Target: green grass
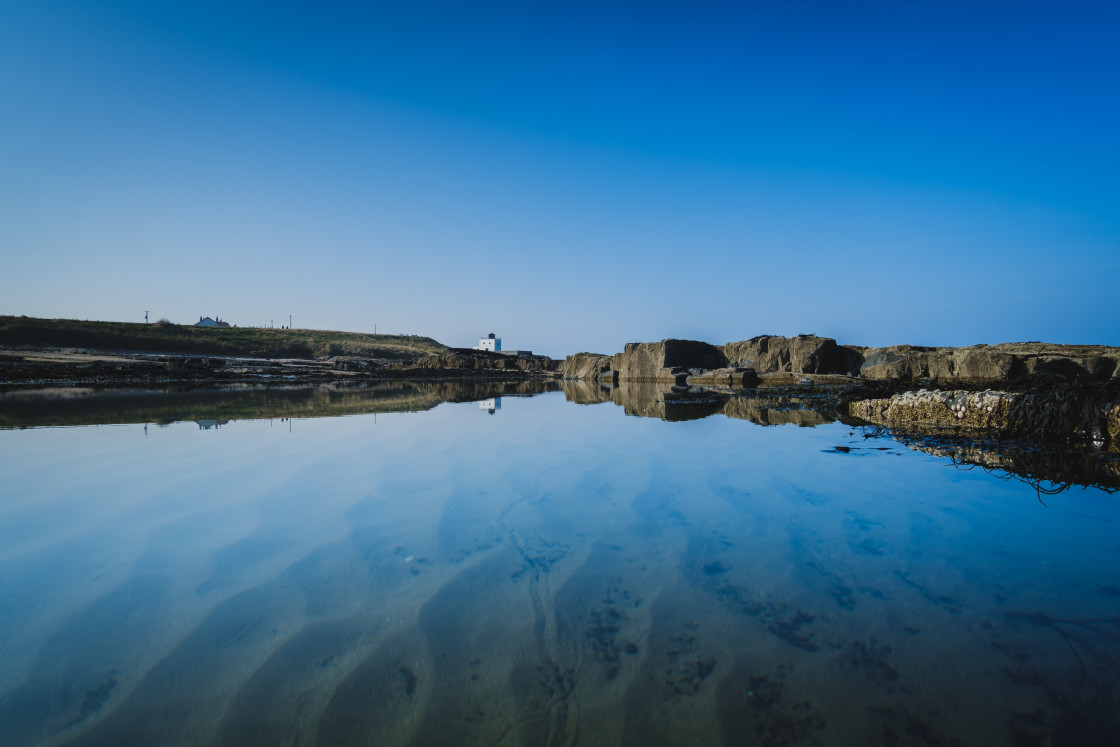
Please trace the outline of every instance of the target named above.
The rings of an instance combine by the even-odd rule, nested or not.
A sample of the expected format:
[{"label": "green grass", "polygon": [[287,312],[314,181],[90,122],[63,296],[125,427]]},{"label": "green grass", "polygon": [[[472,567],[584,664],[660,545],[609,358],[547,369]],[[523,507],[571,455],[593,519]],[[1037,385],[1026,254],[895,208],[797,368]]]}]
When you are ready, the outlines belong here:
[{"label": "green grass", "polygon": [[106,352],[152,352],[309,359],[338,355],[395,360],[423,358],[447,352],[447,347],[428,337],[408,335],[379,335],[322,330],[255,328],[206,328],[162,322],[148,324],[0,316],[0,345],[16,347],[70,347]]}]

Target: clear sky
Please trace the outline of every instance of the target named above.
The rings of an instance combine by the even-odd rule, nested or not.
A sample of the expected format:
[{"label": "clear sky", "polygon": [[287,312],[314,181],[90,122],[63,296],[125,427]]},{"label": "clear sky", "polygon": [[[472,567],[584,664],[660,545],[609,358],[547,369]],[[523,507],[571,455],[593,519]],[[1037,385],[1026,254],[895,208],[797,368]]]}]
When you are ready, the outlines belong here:
[{"label": "clear sky", "polygon": [[192,322],[208,314],[241,326],[295,323],[296,327],[425,334],[464,347],[493,330],[506,345],[560,357],[581,350],[615,353],[624,343],[683,336],[719,344],[760,334],[818,333],[845,343],[961,345],[1026,340],[1120,344],[1120,3],[1050,2],[421,2],[0,2],[0,313],[103,320]]}]

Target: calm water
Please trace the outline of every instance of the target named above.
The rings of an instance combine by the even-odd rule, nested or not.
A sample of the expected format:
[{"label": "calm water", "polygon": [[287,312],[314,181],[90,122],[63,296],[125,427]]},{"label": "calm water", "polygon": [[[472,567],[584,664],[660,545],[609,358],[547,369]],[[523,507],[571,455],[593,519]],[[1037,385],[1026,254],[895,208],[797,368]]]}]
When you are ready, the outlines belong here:
[{"label": "calm water", "polygon": [[[411,390],[389,404],[334,408],[348,416],[226,420],[231,402],[210,402],[196,421],[155,425],[156,416],[100,415],[100,421],[126,424],[0,430],[0,743],[5,745],[372,744],[853,744],[1117,744],[1120,664],[1120,497],[1080,487],[1040,501],[1035,489],[833,423],[765,427],[723,414],[677,422],[625,415],[643,406],[575,405],[560,392],[440,405]],[[674,417],[655,402],[645,413]]]}]

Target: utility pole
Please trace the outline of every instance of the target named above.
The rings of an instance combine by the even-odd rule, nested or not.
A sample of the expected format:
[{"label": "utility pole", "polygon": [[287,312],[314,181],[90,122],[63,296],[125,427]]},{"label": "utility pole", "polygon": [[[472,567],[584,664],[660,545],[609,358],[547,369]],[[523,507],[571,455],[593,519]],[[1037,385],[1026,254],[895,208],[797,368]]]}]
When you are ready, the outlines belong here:
[{"label": "utility pole", "polygon": [[289,318],[289,323],[288,328],[289,330],[292,329],[292,316],[290,313]]},{"label": "utility pole", "polygon": [[376,324],[374,325],[375,331],[375,336],[377,333],[377,326]]}]

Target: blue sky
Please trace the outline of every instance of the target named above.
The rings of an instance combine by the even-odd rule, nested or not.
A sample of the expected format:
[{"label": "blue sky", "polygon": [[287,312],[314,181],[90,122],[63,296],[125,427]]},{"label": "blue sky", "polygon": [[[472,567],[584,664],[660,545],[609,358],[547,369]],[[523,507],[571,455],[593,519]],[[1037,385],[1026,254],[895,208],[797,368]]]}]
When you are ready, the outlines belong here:
[{"label": "blue sky", "polygon": [[509,346],[560,356],[582,350],[615,352],[626,342],[686,337],[721,343],[762,334],[819,333],[847,343],[961,345],[1025,340],[1120,344],[1120,4],[1015,2],[531,3],[0,2],[0,313],[130,321],[218,316],[242,326],[294,322],[296,326],[429,335],[451,345],[468,345],[492,330]]}]

